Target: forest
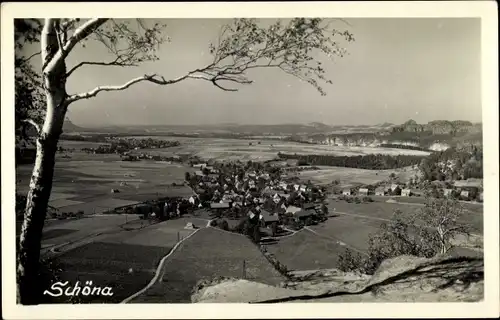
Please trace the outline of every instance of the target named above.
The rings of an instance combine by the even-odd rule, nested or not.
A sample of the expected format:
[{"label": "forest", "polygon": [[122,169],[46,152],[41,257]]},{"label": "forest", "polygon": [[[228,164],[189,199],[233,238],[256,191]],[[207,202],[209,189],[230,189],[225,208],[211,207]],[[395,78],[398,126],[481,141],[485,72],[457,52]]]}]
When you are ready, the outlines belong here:
[{"label": "forest", "polygon": [[483,178],[483,152],[481,147],[471,146],[470,150],[451,148],[441,152],[433,153],[422,161],[420,164],[420,169],[425,180],[433,181],[437,180],[441,181],[450,180],[465,180],[471,178]]},{"label": "forest", "polygon": [[415,165],[419,165],[424,158],[424,156],[405,155],[397,155],[397,156],[377,154],[373,154],[361,156],[343,156],[321,155],[310,155],[290,154],[278,153],[278,157],[285,160],[292,159],[298,160],[298,165],[333,166],[366,169],[378,170],[395,169]]}]

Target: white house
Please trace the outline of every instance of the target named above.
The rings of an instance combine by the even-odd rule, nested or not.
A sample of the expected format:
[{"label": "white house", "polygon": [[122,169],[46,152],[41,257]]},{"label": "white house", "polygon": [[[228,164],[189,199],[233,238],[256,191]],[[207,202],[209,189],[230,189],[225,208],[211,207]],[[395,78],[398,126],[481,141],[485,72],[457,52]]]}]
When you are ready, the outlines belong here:
[{"label": "white house", "polygon": [[352,194],[352,190],[349,188],[345,188],[347,189],[343,189],[342,194],[348,196],[350,196]]},{"label": "white house", "polygon": [[444,189],[443,192],[445,197],[448,197],[452,195],[452,191],[454,190],[450,189]]},{"label": "white house", "polygon": [[402,190],[401,193],[402,196],[407,196],[407,197],[411,196],[411,189],[406,188]]},{"label": "white house", "polygon": [[360,188],[358,191],[359,194],[362,195],[367,196],[369,192],[368,188]]}]

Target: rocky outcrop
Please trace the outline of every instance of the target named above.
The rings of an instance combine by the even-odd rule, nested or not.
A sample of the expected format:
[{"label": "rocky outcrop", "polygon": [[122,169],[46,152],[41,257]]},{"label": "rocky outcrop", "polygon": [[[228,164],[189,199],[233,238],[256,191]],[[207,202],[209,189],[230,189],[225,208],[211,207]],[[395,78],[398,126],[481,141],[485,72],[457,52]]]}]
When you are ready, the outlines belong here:
[{"label": "rocky outcrop", "polygon": [[393,132],[431,132],[436,135],[443,134],[453,134],[466,132],[469,133],[476,133],[482,131],[481,125],[476,124],[476,125],[468,121],[464,121],[458,120],[454,121],[438,120],[432,121],[426,124],[417,124],[415,120],[410,120],[399,126],[392,128]]},{"label": "rocky outcrop", "polygon": [[431,259],[420,258],[409,256],[400,256],[383,262],[375,274],[371,276],[349,273],[332,270],[326,272],[318,271],[292,276],[292,280],[284,283],[279,287],[275,287],[245,280],[237,279],[220,279],[215,283],[207,283],[196,288],[191,300],[196,303],[231,302],[264,303],[307,302],[436,302],[440,301],[455,302],[471,302],[483,300],[484,282],[484,263],[482,258],[462,257],[439,257]]}]

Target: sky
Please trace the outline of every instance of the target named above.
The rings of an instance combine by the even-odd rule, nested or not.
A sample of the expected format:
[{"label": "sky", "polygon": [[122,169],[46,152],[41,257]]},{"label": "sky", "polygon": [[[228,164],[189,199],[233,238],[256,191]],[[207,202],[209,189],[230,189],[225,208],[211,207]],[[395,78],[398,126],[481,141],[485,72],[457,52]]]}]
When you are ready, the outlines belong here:
[{"label": "sky", "polygon": [[[188,80],[170,86],[160,86],[149,83],[141,83],[119,92],[105,92],[92,99],[77,102],[70,106],[68,115],[72,122],[81,126],[128,125],[217,124],[224,123],[265,124],[322,122],[331,125],[348,125],[389,123],[402,123],[410,119],[423,123],[434,120],[456,120],[481,121],[480,53],[480,20],[471,18],[360,18],[334,22],[333,26],[341,30],[348,29],[356,40],[346,45],[348,56],[329,59],[318,54],[313,57],[323,62],[327,76],[334,83],[323,85],[327,95],[323,97],[311,86],[277,69],[253,69],[248,77],[255,82],[250,85],[239,85],[239,92],[224,92],[206,81]],[[100,85],[118,85],[149,72],[159,73],[167,79],[184,75],[188,71],[204,65],[210,58],[208,51],[209,43],[215,40],[221,26],[231,20],[217,19],[165,19],[160,22],[167,24],[166,33],[172,41],[162,45],[158,53],[160,61],[129,68],[93,66],[82,67],[68,79],[68,93],[86,92]],[[108,61],[113,58],[99,42],[89,42],[85,48],[77,47],[68,58],[68,68],[81,61]],[[270,23],[261,18],[261,23]]]}]

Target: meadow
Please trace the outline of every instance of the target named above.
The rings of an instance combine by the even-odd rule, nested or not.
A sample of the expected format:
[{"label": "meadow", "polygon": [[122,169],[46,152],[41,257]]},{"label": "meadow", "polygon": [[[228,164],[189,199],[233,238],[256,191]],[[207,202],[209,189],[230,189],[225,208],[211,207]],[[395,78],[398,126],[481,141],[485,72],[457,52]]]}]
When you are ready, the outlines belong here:
[{"label": "meadow", "polygon": [[[153,278],[160,260],[171,251],[177,242],[190,235],[194,230],[184,228],[188,222],[192,222],[195,226],[203,228],[207,225],[207,220],[186,217],[146,226],[142,228],[138,227],[129,231],[123,229],[100,236],[95,236],[88,234],[89,238],[87,242],[70,248],[55,257],[62,270],[60,278],[71,282],[91,280],[100,287],[108,286],[112,287],[115,294],[112,298],[106,297],[94,298],[88,302],[101,303],[119,302],[143,288]],[[57,227],[61,228],[71,228],[80,227],[87,229],[97,226],[82,220],[80,224],[68,222],[62,223]],[[59,234],[53,234],[54,238],[60,237],[65,240],[63,231],[72,229],[50,229],[47,233],[54,231]],[[96,218],[88,221],[101,221]],[[107,221],[102,219],[103,226]],[[73,232],[83,232],[74,229]],[[133,222],[125,225],[137,224]],[[109,224],[111,219],[107,219]]]},{"label": "meadow", "polygon": [[[62,158],[60,153],[56,162],[51,197],[49,204],[64,212],[75,212],[82,210],[85,214],[102,213],[107,210],[140,202],[155,199],[159,197],[188,197],[193,194],[192,189],[184,184],[185,172],[194,172],[193,168],[181,164],[151,161],[130,162],[120,161],[119,156],[115,155],[87,154],[79,151],[70,153],[71,159]],[[29,191],[29,181],[32,170],[32,165],[21,165],[16,168],[16,191],[25,194]],[[111,193],[111,189],[118,189],[118,193]]]},{"label": "meadow", "polygon": [[[244,277],[249,280],[274,285],[280,284],[285,278],[280,275],[262,254],[255,244],[244,236],[209,227],[199,231],[181,244],[177,250],[173,252],[164,265],[159,281],[141,295],[130,302],[135,303],[189,303],[192,291],[197,282],[204,279],[212,279],[216,277],[233,277],[240,278]],[[245,269],[242,268],[245,262]]]},{"label": "meadow", "polygon": [[344,156],[351,156],[371,154],[383,154],[396,155],[400,154],[417,155],[427,155],[430,153],[421,151],[400,149],[368,147],[359,147],[333,146],[314,144],[307,144],[278,140],[259,140],[208,138],[199,138],[156,136],[149,136],[141,138],[150,138],[170,140],[176,140],[180,142],[180,146],[161,150],[159,149],[145,149],[141,151],[164,155],[165,156],[184,155],[194,155],[206,160],[211,159],[220,160],[263,161],[275,159],[278,153],[323,154]]},{"label": "meadow", "polygon": [[288,270],[307,270],[328,269],[338,267],[338,256],[345,251],[345,246],[333,239],[319,236],[308,229],[304,229],[291,236],[282,238],[276,244],[266,245],[267,251],[275,256],[276,259],[286,266]]},{"label": "meadow", "polygon": [[361,185],[367,185],[374,184],[388,180],[391,174],[394,173],[399,180],[404,183],[418,174],[418,170],[411,167],[387,170],[373,170],[353,168],[341,167],[317,166],[320,170],[307,170],[289,173],[289,176],[297,176],[302,181],[306,181],[311,180],[312,183],[318,185],[324,185],[329,184],[336,180],[340,182],[339,187],[353,187]]}]

